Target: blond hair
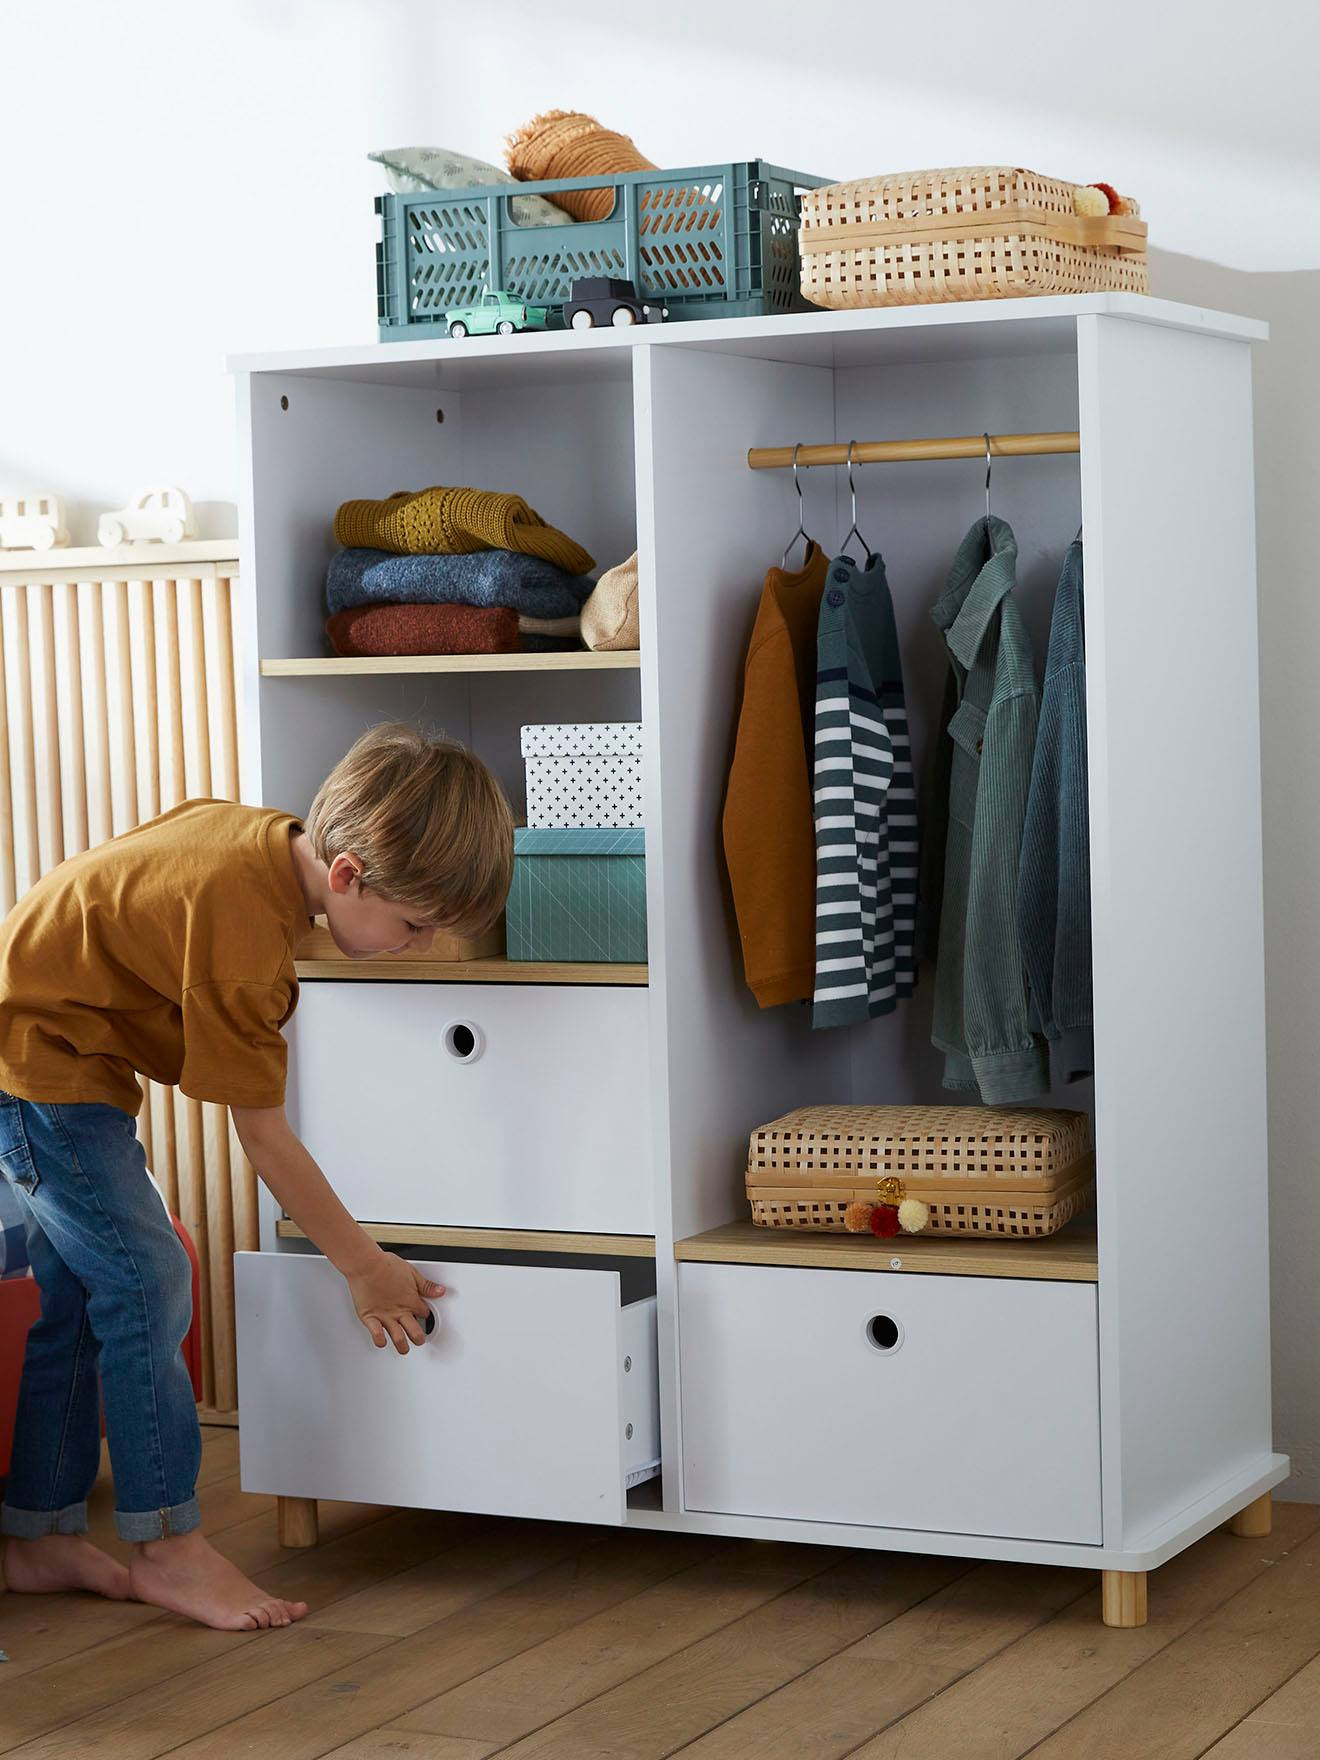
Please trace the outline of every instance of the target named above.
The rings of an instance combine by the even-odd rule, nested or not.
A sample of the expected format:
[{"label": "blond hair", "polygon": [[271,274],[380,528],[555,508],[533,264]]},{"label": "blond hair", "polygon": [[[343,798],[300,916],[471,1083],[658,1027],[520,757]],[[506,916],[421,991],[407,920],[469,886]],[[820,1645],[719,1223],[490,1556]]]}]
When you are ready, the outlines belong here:
[{"label": "blond hair", "polygon": [[426,923],[475,935],[492,926],[503,909],[511,883],[513,863],[513,818],[501,786],[482,762],[458,742],[440,734],[430,735],[407,723],[381,723],[360,737],[334,768],[317,793],[303,825],[314,853],[328,866],[338,854],[352,852],[362,864],[360,882],[382,897],[411,909]]}]

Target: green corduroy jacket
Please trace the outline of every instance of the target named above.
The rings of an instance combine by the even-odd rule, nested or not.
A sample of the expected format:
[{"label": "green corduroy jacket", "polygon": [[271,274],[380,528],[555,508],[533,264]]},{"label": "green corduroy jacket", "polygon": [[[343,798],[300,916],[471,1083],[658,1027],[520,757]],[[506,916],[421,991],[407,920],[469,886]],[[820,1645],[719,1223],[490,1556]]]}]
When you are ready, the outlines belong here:
[{"label": "green corduroy jacket", "polygon": [[945,1054],[945,1088],[978,1090],[984,1105],[1007,1105],[1036,1098],[1049,1090],[1047,1048],[1031,1029],[1026,978],[1016,929],[1018,872],[1040,701],[1029,638],[1013,594],[1017,554],[1016,538],[1003,519],[979,519],[959,546],[944,592],[930,612],[946,643],[952,674],[948,699],[948,788],[935,803],[936,812],[947,815],[932,1040]]}]

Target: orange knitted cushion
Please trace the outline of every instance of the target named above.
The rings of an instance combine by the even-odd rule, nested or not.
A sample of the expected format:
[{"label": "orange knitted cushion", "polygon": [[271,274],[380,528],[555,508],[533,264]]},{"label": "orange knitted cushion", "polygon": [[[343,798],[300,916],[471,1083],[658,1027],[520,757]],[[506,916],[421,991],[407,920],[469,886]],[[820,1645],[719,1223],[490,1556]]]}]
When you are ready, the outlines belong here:
[{"label": "orange knitted cushion", "polygon": [[[552,111],[539,116],[506,138],[506,161],[511,172],[522,181],[600,176],[658,168],[640,153],[630,138],[604,128],[592,117],[579,113]],[[608,188],[554,193],[546,198],[580,220],[602,220],[608,218],[614,206],[614,192]]]}]

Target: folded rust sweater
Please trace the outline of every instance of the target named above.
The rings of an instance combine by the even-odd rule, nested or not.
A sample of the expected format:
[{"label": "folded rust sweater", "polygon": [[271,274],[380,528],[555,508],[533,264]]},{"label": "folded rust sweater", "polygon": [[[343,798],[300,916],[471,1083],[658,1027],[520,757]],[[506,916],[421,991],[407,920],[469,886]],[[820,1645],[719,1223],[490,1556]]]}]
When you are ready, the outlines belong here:
[{"label": "folded rust sweater", "polygon": [[507,608],[485,608],[456,604],[389,604],[342,611],[328,618],[326,630],[335,652],[342,656],[379,656],[511,652],[519,647],[519,620],[517,612]]},{"label": "folded rust sweater", "polygon": [[544,559],[574,575],[585,575],[594,565],[593,557],[564,533],[549,525],[518,495],[468,488],[435,486],[419,492],[398,491],[385,500],[351,500],[341,505],[334,518],[335,541],[346,547],[372,548],[400,554],[463,554],[488,549],[503,549]]}]

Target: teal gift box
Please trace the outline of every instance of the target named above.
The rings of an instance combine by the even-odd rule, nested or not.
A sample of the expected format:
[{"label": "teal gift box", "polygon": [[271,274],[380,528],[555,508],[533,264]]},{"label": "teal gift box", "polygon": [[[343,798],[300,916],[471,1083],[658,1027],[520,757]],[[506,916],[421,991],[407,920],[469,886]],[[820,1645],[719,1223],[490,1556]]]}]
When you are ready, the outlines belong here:
[{"label": "teal gift box", "polygon": [[646,962],[647,956],[645,865],[645,834],[643,829],[596,829],[526,828],[516,830],[514,876],[506,913],[507,958],[516,961]]}]

